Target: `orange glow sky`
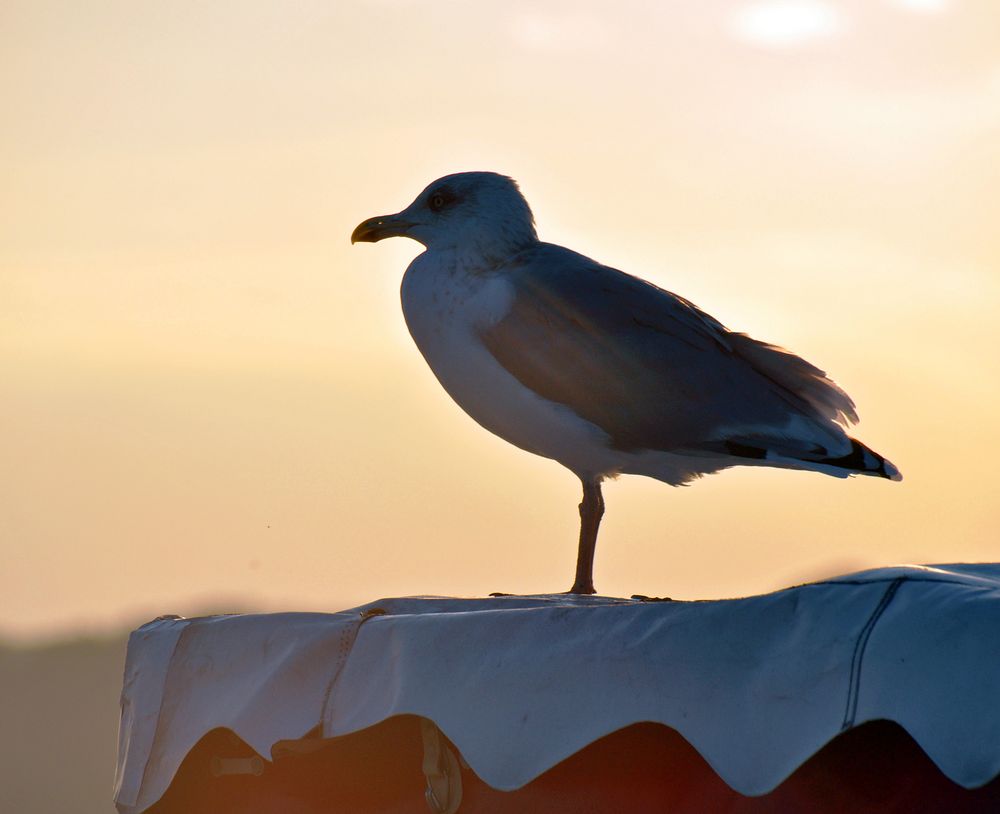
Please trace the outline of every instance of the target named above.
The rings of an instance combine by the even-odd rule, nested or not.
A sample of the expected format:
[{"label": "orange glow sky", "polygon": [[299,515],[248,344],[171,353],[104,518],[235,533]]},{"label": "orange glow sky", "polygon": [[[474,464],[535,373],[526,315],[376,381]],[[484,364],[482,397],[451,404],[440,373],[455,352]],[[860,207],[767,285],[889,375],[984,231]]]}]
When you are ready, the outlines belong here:
[{"label": "orange glow sky", "polygon": [[266,609],[336,609],[385,595],[556,591],[569,587],[575,558],[579,482],[558,464],[519,451],[480,429],[442,392],[406,333],[398,303],[399,276],[419,246],[404,240],[350,247],[349,233],[362,218],[403,208],[430,179],[465,169],[492,169],[516,176],[534,209],[541,235],[684,295],[731,327],[790,348],[825,369],[853,395],[863,419],[855,434],[901,467],[904,483],[749,469],[727,471],[682,490],[630,476],[610,483],[594,578],[602,593],[713,597],[757,592],[832,573],[889,563],[993,560],[997,558],[1000,496],[993,458],[1000,447],[1000,6],[991,0],[600,3],[193,2],[7,0],[0,15],[0,220],[0,634],[25,636],[223,604]]}]

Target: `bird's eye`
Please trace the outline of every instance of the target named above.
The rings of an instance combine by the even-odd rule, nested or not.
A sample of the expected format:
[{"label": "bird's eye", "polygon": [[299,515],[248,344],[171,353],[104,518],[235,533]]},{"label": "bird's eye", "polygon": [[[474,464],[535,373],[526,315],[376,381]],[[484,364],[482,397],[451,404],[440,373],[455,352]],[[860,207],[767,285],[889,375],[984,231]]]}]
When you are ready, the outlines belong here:
[{"label": "bird's eye", "polygon": [[441,190],[432,194],[428,200],[428,205],[431,210],[435,212],[439,212],[449,203],[454,199],[454,196],[445,190]]}]

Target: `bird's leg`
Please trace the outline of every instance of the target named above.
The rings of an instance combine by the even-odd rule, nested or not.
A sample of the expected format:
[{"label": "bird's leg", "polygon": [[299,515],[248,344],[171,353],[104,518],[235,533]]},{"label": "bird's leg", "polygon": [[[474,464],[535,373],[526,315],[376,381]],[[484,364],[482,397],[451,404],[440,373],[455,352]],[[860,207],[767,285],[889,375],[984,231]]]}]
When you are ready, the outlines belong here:
[{"label": "bird's leg", "polygon": [[581,521],[578,555],[575,581],[569,593],[580,594],[596,594],[593,582],[593,562],[599,525],[604,512],[604,503],[599,481],[582,480],[583,488],[583,499],[579,506]]}]

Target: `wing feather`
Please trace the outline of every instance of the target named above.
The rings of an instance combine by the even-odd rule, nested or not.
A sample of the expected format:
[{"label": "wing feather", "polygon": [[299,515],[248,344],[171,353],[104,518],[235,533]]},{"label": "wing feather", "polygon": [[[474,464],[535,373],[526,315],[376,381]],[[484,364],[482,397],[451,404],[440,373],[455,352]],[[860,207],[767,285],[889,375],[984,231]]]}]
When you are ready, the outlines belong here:
[{"label": "wing feather", "polygon": [[526,386],[548,400],[562,404],[606,431],[615,447],[624,450],[709,450],[731,435],[767,437],[769,428],[786,440],[790,423],[809,430],[807,442],[838,446],[844,434],[835,423],[856,419],[850,399],[819,369],[787,351],[727,330],[722,324],[683,298],[556,245],[540,244],[517,256],[502,272],[516,293],[509,314],[480,331],[481,340],[501,365]]}]

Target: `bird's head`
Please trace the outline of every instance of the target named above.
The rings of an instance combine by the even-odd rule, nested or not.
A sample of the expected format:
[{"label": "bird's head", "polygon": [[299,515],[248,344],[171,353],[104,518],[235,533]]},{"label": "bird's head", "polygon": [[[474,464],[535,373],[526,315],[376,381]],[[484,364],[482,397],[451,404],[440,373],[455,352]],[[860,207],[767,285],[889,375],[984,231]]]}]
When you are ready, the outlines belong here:
[{"label": "bird's head", "polygon": [[351,242],[375,242],[388,237],[400,236],[409,237],[421,243],[429,250],[458,250],[471,261],[491,265],[499,263],[537,240],[532,213],[516,184],[511,178],[492,172],[466,172],[446,176],[435,181],[425,188],[409,206],[397,214],[373,217],[361,223],[352,233]]}]

